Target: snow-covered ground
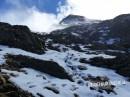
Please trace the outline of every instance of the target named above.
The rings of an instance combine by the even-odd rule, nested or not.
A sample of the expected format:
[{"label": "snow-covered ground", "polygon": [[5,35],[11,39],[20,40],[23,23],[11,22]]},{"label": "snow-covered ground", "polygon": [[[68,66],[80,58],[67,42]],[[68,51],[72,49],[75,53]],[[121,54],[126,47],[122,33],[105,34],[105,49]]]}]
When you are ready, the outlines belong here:
[{"label": "snow-covered ground", "polygon": [[[34,58],[44,60],[52,60],[56,62],[66,70],[73,78],[75,82],[72,82],[68,80],[59,79],[51,76],[42,72],[37,71],[30,68],[23,68],[22,70],[26,72],[11,71],[11,70],[2,69],[2,72],[7,73],[10,77],[10,81],[11,81],[24,90],[25,90],[33,94],[37,97],[40,97],[39,94],[43,95],[45,97],[77,97],[73,95],[78,93],[79,97],[124,97],[124,93],[125,95],[125,97],[130,97],[130,92],[129,94],[130,88],[130,83],[123,77],[115,73],[113,70],[96,67],[89,64],[80,63],[79,60],[81,58],[85,58],[88,60],[91,58],[95,57],[114,58],[116,57],[114,56],[107,55],[103,53],[97,54],[85,54],[84,52],[80,52],[73,50],[69,48],[68,49],[67,51],[57,52],[59,51],[50,50],[48,49],[45,54],[41,55],[36,54],[32,53],[22,50],[14,48],[10,48],[6,46],[2,46],[1,44],[0,49],[1,49],[0,54],[0,64],[4,63],[5,62],[4,55],[8,54],[19,55],[19,54],[33,57]],[[112,93],[108,94],[104,91],[105,92],[101,93],[95,90],[90,90],[90,86],[88,84],[89,82],[82,79],[83,76],[88,76],[86,75],[99,76],[105,76],[109,78],[111,82],[112,81],[119,82],[119,81],[123,83],[116,83],[115,91],[117,94]],[[79,66],[79,65],[88,68],[85,70],[80,70],[76,68],[75,70],[70,69],[70,66]],[[46,87],[51,87],[60,92],[58,94],[54,92],[47,89]],[[83,82],[79,84],[78,81],[82,81]],[[15,75],[16,76],[11,76],[11,74]]]}]

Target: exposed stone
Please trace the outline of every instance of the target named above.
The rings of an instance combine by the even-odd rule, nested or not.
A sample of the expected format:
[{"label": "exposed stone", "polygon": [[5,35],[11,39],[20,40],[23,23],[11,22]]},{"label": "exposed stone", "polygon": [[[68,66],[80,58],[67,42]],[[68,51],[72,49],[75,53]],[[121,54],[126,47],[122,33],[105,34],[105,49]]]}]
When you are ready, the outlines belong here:
[{"label": "exposed stone", "polygon": [[9,24],[0,22],[0,44],[5,45],[12,47],[18,48],[32,52],[37,53],[43,53],[44,51],[44,42],[40,40],[38,35],[37,34],[33,34],[27,26],[21,26],[15,25],[13,26]]},{"label": "exposed stone", "polygon": [[38,93],[36,94],[40,97],[46,97],[42,95],[43,94]]},{"label": "exposed stone", "polygon": [[88,60],[85,58],[81,58],[79,61],[79,62],[84,63],[88,63]]},{"label": "exposed stone", "polygon": [[50,90],[55,93],[58,94],[60,93],[59,90],[54,87],[48,87],[50,86],[44,88],[46,88],[46,89]]},{"label": "exposed stone", "polygon": [[80,85],[84,85],[84,84],[83,80],[79,80],[76,82]]},{"label": "exposed stone", "polygon": [[55,77],[63,79],[67,79],[73,81],[71,77],[65,70],[65,69],[55,62],[53,61],[49,61],[41,60],[26,56],[20,55],[8,55],[6,56],[5,56],[7,60],[6,61],[7,64],[10,70],[11,69],[18,69],[26,67],[26,68],[30,68],[43,72]]},{"label": "exposed stone", "polygon": [[14,84],[9,81],[9,77],[6,75],[0,74],[0,97],[35,97],[33,95],[29,93],[24,91],[18,87],[14,85]]},{"label": "exposed stone", "polygon": [[79,70],[87,70],[87,67],[83,65],[79,65],[77,66]]},{"label": "exposed stone", "polygon": [[74,93],[74,97],[81,97],[76,93]]},{"label": "exposed stone", "polygon": [[92,58],[88,61],[81,61],[83,62],[91,64],[96,66],[101,67],[107,68],[114,69],[117,73],[126,77],[129,77],[130,79],[130,71],[129,73],[130,69],[130,62],[129,57],[130,59],[130,54],[129,53],[125,54],[127,53],[122,54],[118,53],[120,54],[116,55],[116,58],[110,59],[106,59],[102,57],[98,57]]},{"label": "exposed stone", "polygon": [[90,90],[97,90],[93,87],[90,87]]}]

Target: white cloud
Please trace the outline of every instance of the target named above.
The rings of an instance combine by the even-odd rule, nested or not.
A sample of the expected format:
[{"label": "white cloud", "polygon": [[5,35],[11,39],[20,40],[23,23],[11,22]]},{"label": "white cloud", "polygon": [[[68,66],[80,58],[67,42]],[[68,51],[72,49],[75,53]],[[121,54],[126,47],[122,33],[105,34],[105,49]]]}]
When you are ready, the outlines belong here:
[{"label": "white cloud", "polygon": [[60,11],[62,9],[59,9],[59,14],[57,15],[49,13],[39,11],[35,6],[31,8],[28,8],[26,5],[20,4],[20,0],[14,0],[14,2],[11,2],[13,0],[7,0],[9,4],[10,2],[13,5],[14,5],[15,8],[9,10],[4,13],[0,13],[1,17],[0,16],[0,21],[5,22],[12,23],[10,24],[17,25],[27,25],[32,31],[39,32],[45,32],[49,33],[49,32],[58,28],[60,29],[60,27],[58,27],[58,25],[59,21],[65,16],[62,13],[64,12]]},{"label": "white cloud", "polygon": [[61,5],[60,1],[58,5],[60,6],[57,8],[58,15],[57,16],[57,18],[60,20],[64,17],[72,13],[73,7],[67,0],[66,3],[63,5]]},{"label": "white cloud", "polygon": [[53,25],[58,23],[58,21],[55,15],[54,14],[44,13],[39,11],[35,9],[36,10],[32,9],[32,10],[29,9],[28,17],[26,18],[25,19],[25,20],[20,23],[22,24],[26,24],[27,25],[32,29],[30,30],[41,32],[48,32],[52,30],[54,29],[50,26],[54,26]]},{"label": "white cloud", "polygon": [[49,32],[53,30],[58,28],[58,26],[56,26],[61,19],[66,16],[70,14],[74,14],[86,16],[87,18],[94,19],[109,19],[114,17],[120,14],[127,13],[129,13],[130,12],[130,8],[129,3],[130,5],[130,0],[65,0],[67,1],[65,5],[61,5],[59,2],[59,6],[57,9],[58,15],[42,12],[39,11],[35,6],[31,8],[29,8],[21,3],[20,4],[20,0],[13,0],[13,3],[12,0],[6,0],[10,3],[16,7],[14,8],[9,10],[4,13],[0,13],[0,21],[7,22],[12,23],[10,24],[14,24],[27,25],[32,31],[41,32]]},{"label": "white cloud", "polygon": [[95,19],[110,19],[120,14],[129,13],[130,13],[130,0],[67,0],[68,4],[73,8],[71,11],[71,13],[85,16],[88,18]]}]

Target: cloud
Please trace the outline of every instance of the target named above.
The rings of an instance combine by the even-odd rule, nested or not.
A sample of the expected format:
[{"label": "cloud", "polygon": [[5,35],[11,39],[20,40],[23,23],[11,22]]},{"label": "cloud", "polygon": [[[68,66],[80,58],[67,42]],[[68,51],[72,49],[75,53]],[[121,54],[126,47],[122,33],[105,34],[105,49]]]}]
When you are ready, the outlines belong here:
[{"label": "cloud", "polygon": [[57,9],[58,14],[57,17],[60,21],[63,17],[64,17],[72,13],[73,7],[67,0],[66,2],[63,6],[59,1],[58,7],[59,6]]},{"label": "cloud", "polygon": [[[30,7],[28,7],[25,3],[21,2],[23,0],[5,0],[13,6],[10,10],[8,10],[4,13],[0,13],[0,21],[10,23],[14,25],[27,25],[32,31],[39,32],[45,32],[49,33],[49,32],[58,28],[63,28],[58,26],[58,24],[61,19],[70,14],[73,14],[82,15],[88,18],[93,19],[109,19],[114,17],[120,14],[128,13],[130,12],[130,8],[129,3],[130,5],[130,0],[66,0],[65,4],[64,5],[59,2],[57,9],[57,12],[58,14],[49,13],[41,11],[34,5]],[[44,3],[43,0],[38,0],[39,4],[42,3]],[[35,0],[31,0],[31,2],[33,1]]]},{"label": "cloud", "polygon": [[[39,32],[45,32],[49,33],[49,32],[58,28],[61,28],[57,26],[59,25],[58,24],[60,20],[64,17],[63,12],[62,10],[64,9],[62,5],[59,4],[59,13],[57,15],[55,14],[43,12],[39,11],[39,10],[36,6],[30,7],[29,7],[24,4],[19,0],[14,0],[12,3],[12,0],[7,0],[7,2],[13,5],[13,8],[9,10],[4,13],[0,13],[1,17],[0,16],[0,21],[5,22],[12,23],[10,24],[17,25],[27,25],[32,31]],[[66,7],[65,5],[64,7]],[[58,8],[57,9],[58,11]]]},{"label": "cloud", "polygon": [[28,8],[30,9],[25,9],[25,11],[23,10],[11,10],[7,12],[3,15],[2,14],[1,21],[6,22],[8,22],[15,25],[26,25],[30,28],[31,28],[32,31],[43,32],[48,32],[49,27],[53,24],[57,23],[58,22],[55,15],[53,14],[44,13],[39,11],[35,8]]},{"label": "cloud", "polygon": [[68,5],[72,7],[71,13],[85,16],[88,18],[95,19],[99,19],[103,20],[106,19],[110,19],[120,14],[129,13],[130,13],[130,0],[67,0]]},{"label": "cloud", "polygon": [[21,24],[25,24],[29,26],[31,29],[31,30],[39,32],[49,32],[53,30],[52,26],[56,24],[58,24],[58,20],[56,16],[56,15],[48,13],[44,13],[37,10],[38,9],[31,8],[33,9],[28,9],[28,11],[29,12],[25,13],[29,15],[23,20],[25,21],[21,21]]}]

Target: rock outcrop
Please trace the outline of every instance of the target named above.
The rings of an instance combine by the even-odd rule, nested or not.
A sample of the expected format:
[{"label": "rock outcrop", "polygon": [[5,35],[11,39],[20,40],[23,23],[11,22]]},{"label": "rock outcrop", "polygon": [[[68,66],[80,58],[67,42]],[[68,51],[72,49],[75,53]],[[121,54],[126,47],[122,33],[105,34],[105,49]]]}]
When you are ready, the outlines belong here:
[{"label": "rock outcrop", "polygon": [[110,59],[106,59],[102,57],[97,57],[89,59],[91,60],[80,59],[80,62],[83,63],[88,63],[95,66],[99,67],[108,68],[115,70],[117,73],[126,77],[129,77],[130,79],[130,62],[129,57],[130,59],[130,54],[129,53],[125,54],[123,54],[119,53],[116,57],[117,58]]},{"label": "rock outcrop", "polygon": [[27,68],[31,68],[42,72],[45,73],[46,73],[52,76],[62,79],[67,79],[71,81],[72,81],[71,75],[70,77],[69,75],[65,70],[63,67],[59,66],[60,65],[53,61],[47,61],[43,60],[35,59],[31,57],[20,55],[7,55],[6,58],[7,59],[6,62],[8,64],[8,68],[13,69]]},{"label": "rock outcrop", "polygon": [[38,36],[38,35],[32,33],[28,27],[26,26],[13,25],[13,26],[7,23],[4,23],[0,22],[0,44],[2,45],[6,45],[12,47],[18,48],[32,52],[37,53],[43,53],[44,51],[44,45],[43,41],[40,40]]}]

